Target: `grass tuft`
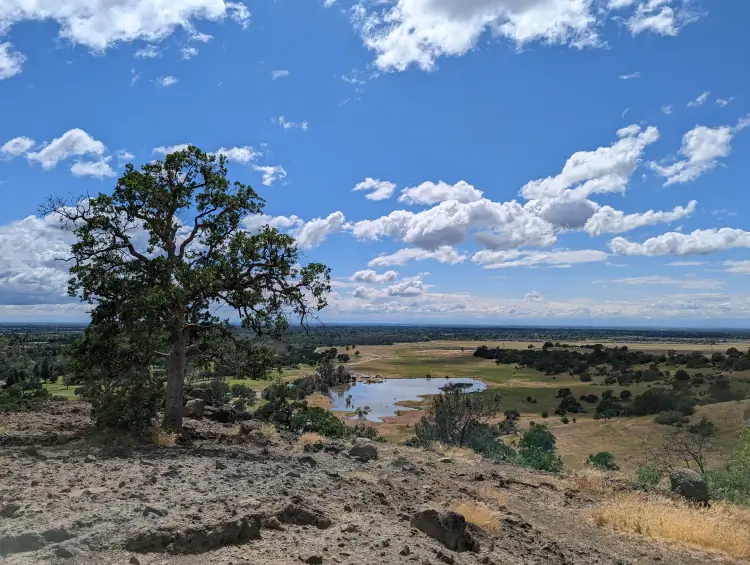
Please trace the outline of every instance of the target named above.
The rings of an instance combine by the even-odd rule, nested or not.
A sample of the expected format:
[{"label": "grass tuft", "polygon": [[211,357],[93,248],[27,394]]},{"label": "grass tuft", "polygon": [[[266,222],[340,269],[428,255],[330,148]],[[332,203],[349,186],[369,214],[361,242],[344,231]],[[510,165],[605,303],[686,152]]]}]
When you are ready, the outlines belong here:
[{"label": "grass tuft", "polygon": [[172,447],[176,445],[177,441],[177,435],[173,432],[167,432],[158,428],[153,430],[152,435],[152,442],[156,445],[164,447]]},{"label": "grass tuft", "polygon": [[619,531],[644,535],[654,539],[677,542],[705,549],[722,551],[734,557],[745,559],[750,559],[750,538],[747,534],[750,529],[750,509],[742,508],[724,503],[714,503],[711,508],[699,508],[687,503],[653,495],[648,496],[636,493],[622,493],[590,511],[596,525],[600,527],[606,527]]},{"label": "grass tuft", "polygon": [[503,508],[508,506],[509,498],[508,494],[500,491],[488,485],[484,485],[478,492],[478,498],[482,502],[503,507]]},{"label": "grass tuft", "polygon": [[494,510],[482,502],[472,501],[464,501],[451,509],[465,517],[466,521],[479,527],[489,532],[498,533],[501,531],[500,520],[503,515],[499,512]]},{"label": "grass tuft", "polygon": [[436,453],[444,457],[463,462],[476,462],[482,459],[480,455],[468,448],[464,448],[437,442],[433,442],[431,445],[431,449]]}]

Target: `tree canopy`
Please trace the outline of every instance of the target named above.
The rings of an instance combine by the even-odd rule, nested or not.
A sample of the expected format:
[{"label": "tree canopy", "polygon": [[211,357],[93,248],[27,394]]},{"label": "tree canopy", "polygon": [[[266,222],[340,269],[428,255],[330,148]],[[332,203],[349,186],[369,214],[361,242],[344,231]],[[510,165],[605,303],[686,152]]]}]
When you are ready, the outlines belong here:
[{"label": "tree canopy", "polygon": [[58,215],[64,228],[72,231],[77,240],[71,247],[69,293],[93,305],[92,324],[148,340],[153,358],[143,359],[148,364],[161,357],[166,363],[167,385],[163,427],[175,431],[181,431],[184,376],[187,361],[206,362],[220,357],[233,365],[239,375],[264,376],[269,359],[268,353],[248,339],[239,340],[228,319],[233,311],[243,327],[258,335],[280,335],[287,327],[290,316],[304,322],[313,314],[326,306],[326,296],[330,288],[329,268],[318,263],[300,266],[300,254],[293,238],[267,226],[253,233],[245,228],[245,218],[263,213],[264,201],[250,186],[228,180],[225,156],[210,155],[192,146],[142,166],[139,171],[129,163],[111,195],[103,194],[70,202],[52,199],[43,208],[43,212]]}]

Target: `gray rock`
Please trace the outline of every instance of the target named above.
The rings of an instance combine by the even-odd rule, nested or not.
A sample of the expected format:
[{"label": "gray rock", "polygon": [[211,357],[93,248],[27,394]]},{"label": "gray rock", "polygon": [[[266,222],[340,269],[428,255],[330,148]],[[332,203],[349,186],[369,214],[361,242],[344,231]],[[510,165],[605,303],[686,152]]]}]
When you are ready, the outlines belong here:
[{"label": "gray rock", "polygon": [[63,528],[58,528],[60,529],[56,529],[45,531],[42,536],[46,542],[53,543],[60,543],[68,540],[73,537],[68,531]]},{"label": "gray rock", "polygon": [[320,529],[325,529],[331,526],[331,520],[320,512],[316,510],[296,504],[290,504],[275,514],[278,520],[282,523],[304,526],[312,525]]},{"label": "gray rock", "polygon": [[25,533],[14,536],[0,536],[0,557],[15,553],[35,551],[44,547],[45,543],[42,537],[37,534],[31,533]]},{"label": "gray rock", "polygon": [[318,463],[316,459],[313,457],[309,455],[301,455],[297,460],[300,464],[309,466],[310,467],[317,467]]},{"label": "gray rock", "polygon": [[183,417],[189,418],[198,419],[202,418],[206,404],[205,400],[198,398],[195,398],[188,400],[183,409]]},{"label": "gray rock", "polygon": [[97,461],[97,458],[93,455],[90,454],[85,457],[84,462],[88,463],[92,463]]},{"label": "gray rock", "polygon": [[378,449],[371,443],[366,443],[358,443],[349,450],[349,455],[354,458],[360,461],[365,462],[372,460],[378,459]]},{"label": "gray rock", "polygon": [[143,511],[143,516],[146,517],[150,515],[154,515],[158,517],[162,517],[167,516],[168,513],[167,510],[162,509],[149,506],[146,506]]},{"label": "gray rock", "polygon": [[19,503],[12,502],[3,507],[0,511],[0,517],[7,518],[11,518],[16,511],[20,510],[22,506]]},{"label": "gray rock", "polygon": [[478,544],[466,529],[465,519],[461,514],[446,510],[440,511],[433,509],[428,509],[417,513],[412,517],[410,524],[430,537],[437,540],[447,548],[454,551],[478,551]]},{"label": "gray rock", "polygon": [[670,474],[671,491],[695,502],[707,503],[709,500],[708,486],[700,474],[690,469],[683,468],[674,470]]},{"label": "gray rock", "polygon": [[129,562],[130,565],[140,565],[140,563],[139,559],[135,556],[131,556]]},{"label": "gray rock", "polygon": [[304,563],[306,563],[309,565],[323,565],[323,556],[315,554],[313,555],[300,555],[299,559]]},{"label": "gray rock", "polygon": [[55,555],[58,557],[63,558],[67,558],[74,557],[74,553],[71,550],[64,546],[58,546],[55,550]]}]

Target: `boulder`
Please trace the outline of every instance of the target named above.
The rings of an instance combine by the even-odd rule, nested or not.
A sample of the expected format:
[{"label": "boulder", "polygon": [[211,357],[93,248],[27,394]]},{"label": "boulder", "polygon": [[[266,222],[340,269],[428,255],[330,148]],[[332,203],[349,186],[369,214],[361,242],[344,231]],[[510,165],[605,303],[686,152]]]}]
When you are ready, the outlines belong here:
[{"label": "boulder", "polygon": [[198,419],[202,418],[206,404],[204,400],[197,398],[189,399],[183,408],[183,417],[190,418]]},{"label": "boulder", "polygon": [[427,509],[416,513],[410,521],[411,526],[421,531],[430,537],[440,542],[448,549],[459,552],[466,551],[478,552],[478,544],[466,529],[466,522],[464,516],[455,512],[444,510]]},{"label": "boulder", "polygon": [[324,515],[319,511],[299,503],[292,503],[289,504],[276,513],[276,517],[281,523],[305,526],[314,526],[320,529],[326,529],[331,526],[332,522],[328,517]]},{"label": "boulder", "polygon": [[233,407],[228,405],[217,407],[212,407],[206,406],[203,415],[209,419],[221,423],[233,423],[236,419],[236,413]]},{"label": "boulder", "polygon": [[197,388],[193,388],[185,391],[185,399],[200,399],[204,401],[207,405],[211,405],[212,401],[212,395],[210,390]]},{"label": "boulder", "polygon": [[685,468],[681,468],[670,472],[670,479],[671,491],[684,497],[692,501],[703,503],[708,503],[709,499],[708,487],[702,476],[695,471]]},{"label": "boulder", "polygon": [[243,421],[240,425],[240,431],[241,435],[246,436],[250,435],[253,431],[260,430],[262,422],[255,420],[249,420],[247,421]]},{"label": "boulder", "polygon": [[378,459],[378,451],[375,445],[368,441],[367,442],[359,440],[348,452],[350,456],[360,461],[365,462],[376,459]]}]

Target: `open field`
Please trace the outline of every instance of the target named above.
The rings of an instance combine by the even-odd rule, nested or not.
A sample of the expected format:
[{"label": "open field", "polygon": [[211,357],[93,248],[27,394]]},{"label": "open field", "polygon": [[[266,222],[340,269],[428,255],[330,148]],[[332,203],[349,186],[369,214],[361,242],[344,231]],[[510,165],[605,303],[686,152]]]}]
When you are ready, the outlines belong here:
[{"label": "open field", "polygon": [[[568,415],[571,423],[563,424],[560,417],[553,414],[560,401],[556,396],[559,388],[568,387],[577,399],[583,394],[593,393],[599,396],[608,389],[618,395],[621,390],[629,390],[635,395],[648,390],[649,384],[643,383],[624,386],[603,384],[598,377],[593,383],[582,383],[579,378],[564,374],[551,377],[532,369],[517,369],[512,365],[499,365],[472,355],[478,345],[508,348],[527,348],[528,342],[502,342],[435,341],[431,342],[357,348],[366,359],[350,370],[367,374],[377,374],[385,378],[420,378],[429,373],[435,378],[450,376],[482,379],[502,395],[504,408],[515,408],[522,414],[521,427],[525,429],[531,421],[548,423],[558,439],[558,448],[568,468],[582,468],[588,455],[601,451],[611,451],[625,472],[631,473],[647,459],[647,449],[659,445],[664,433],[674,428],[654,423],[654,416],[635,418],[618,418],[607,421],[593,419],[594,405],[583,403],[586,413]],[[750,401],[734,402],[698,406],[693,422],[705,416],[718,426],[717,451],[714,460],[721,460],[732,450],[744,411],[750,407]],[[404,411],[400,416],[377,425],[381,434],[391,441],[402,442],[413,435],[413,427],[424,412],[420,411]],[[629,344],[632,348],[655,352],[659,348],[710,352],[710,347],[690,344],[669,345],[659,344]],[[750,372],[732,374],[733,388],[750,392]],[[725,343],[717,350],[724,351],[731,346],[745,351],[749,343]],[[407,403],[412,408],[426,407],[429,399]],[[704,385],[693,389],[698,393],[706,389]],[[543,419],[541,413],[547,411],[549,418]]]}]

